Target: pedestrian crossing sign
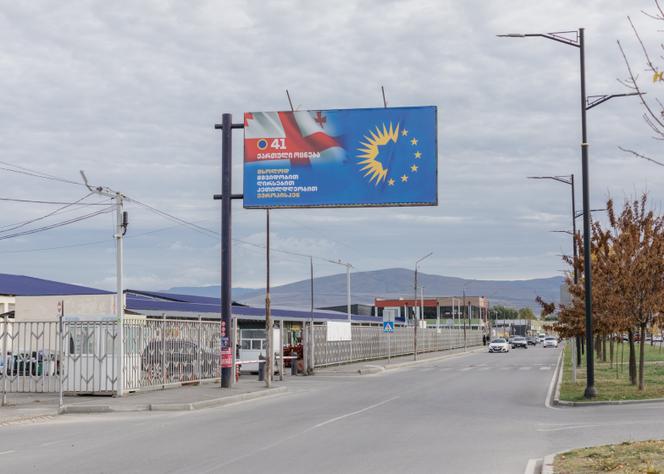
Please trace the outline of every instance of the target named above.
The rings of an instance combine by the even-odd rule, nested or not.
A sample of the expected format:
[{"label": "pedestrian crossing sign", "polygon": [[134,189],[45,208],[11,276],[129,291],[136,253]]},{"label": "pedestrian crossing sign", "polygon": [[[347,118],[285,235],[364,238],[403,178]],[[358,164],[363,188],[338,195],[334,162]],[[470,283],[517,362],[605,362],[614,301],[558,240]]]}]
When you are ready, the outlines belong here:
[{"label": "pedestrian crossing sign", "polygon": [[383,327],[384,333],[393,333],[394,331],[394,321],[384,321],[383,323]]}]

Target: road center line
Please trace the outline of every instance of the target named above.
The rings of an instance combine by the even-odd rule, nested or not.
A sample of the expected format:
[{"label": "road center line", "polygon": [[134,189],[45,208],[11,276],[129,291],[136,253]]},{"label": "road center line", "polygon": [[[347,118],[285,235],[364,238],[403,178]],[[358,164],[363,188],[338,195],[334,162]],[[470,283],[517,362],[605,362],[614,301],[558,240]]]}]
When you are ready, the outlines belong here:
[{"label": "road center line", "polygon": [[312,429],[316,429],[329,424],[367,411],[378,407],[397,399],[401,397],[395,396],[391,398],[377,403],[359,410],[336,417],[325,421],[313,426]]}]

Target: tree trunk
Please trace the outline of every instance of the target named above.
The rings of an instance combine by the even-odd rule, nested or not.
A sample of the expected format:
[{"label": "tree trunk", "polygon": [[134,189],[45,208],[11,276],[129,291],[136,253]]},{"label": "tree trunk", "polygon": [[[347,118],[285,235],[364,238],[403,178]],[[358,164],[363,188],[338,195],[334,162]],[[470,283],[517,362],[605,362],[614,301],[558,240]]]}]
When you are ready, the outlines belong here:
[{"label": "tree trunk", "polygon": [[634,342],[634,335],[633,330],[631,327],[628,331],[629,351],[629,379],[631,385],[636,385],[637,381],[636,366],[636,360]]},{"label": "tree trunk", "polygon": [[602,337],[602,361],[606,363],[607,361],[607,337],[608,336],[604,335]]},{"label": "tree trunk", "polygon": [[613,367],[614,359],[614,335],[612,335],[611,334],[609,343],[610,359],[610,365],[611,369]]},{"label": "tree trunk", "polygon": [[640,330],[639,362],[638,385],[638,390],[643,391],[645,387],[644,384],[644,372],[645,350],[646,323],[640,323]]}]

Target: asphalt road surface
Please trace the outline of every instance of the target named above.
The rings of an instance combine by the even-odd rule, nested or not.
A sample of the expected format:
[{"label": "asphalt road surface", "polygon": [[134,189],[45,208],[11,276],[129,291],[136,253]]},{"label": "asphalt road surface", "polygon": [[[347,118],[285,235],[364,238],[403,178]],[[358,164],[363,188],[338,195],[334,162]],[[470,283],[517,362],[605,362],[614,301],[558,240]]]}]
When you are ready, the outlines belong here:
[{"label": "asphalt road surface", "polygon": [[659,421],[662,405],[601,406],[584,408],[545,408],[545,400],[560,350],[537,347],[503,354],[473,353],[371,376],[321,376],[290,379],[289,393],[247,403],[184,413],[140,413],[61,416],[43,423],[0,426],[0,472],[99,473],[132,472],[297,473],[522,473],[529,459],[570,448],[635,439],[664,438],[664,424]]}]

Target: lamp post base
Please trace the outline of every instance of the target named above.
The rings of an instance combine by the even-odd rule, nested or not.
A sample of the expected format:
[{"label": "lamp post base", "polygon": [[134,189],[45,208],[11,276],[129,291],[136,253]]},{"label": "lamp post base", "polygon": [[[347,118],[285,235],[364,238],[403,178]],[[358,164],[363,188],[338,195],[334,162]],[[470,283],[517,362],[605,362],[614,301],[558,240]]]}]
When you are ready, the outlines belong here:
[{"label": "lamp post base", "polygon": [[589,399],[595,398],[597,396],[597,392],[594,386],[587,386],[584,393],[584,398]]}]

